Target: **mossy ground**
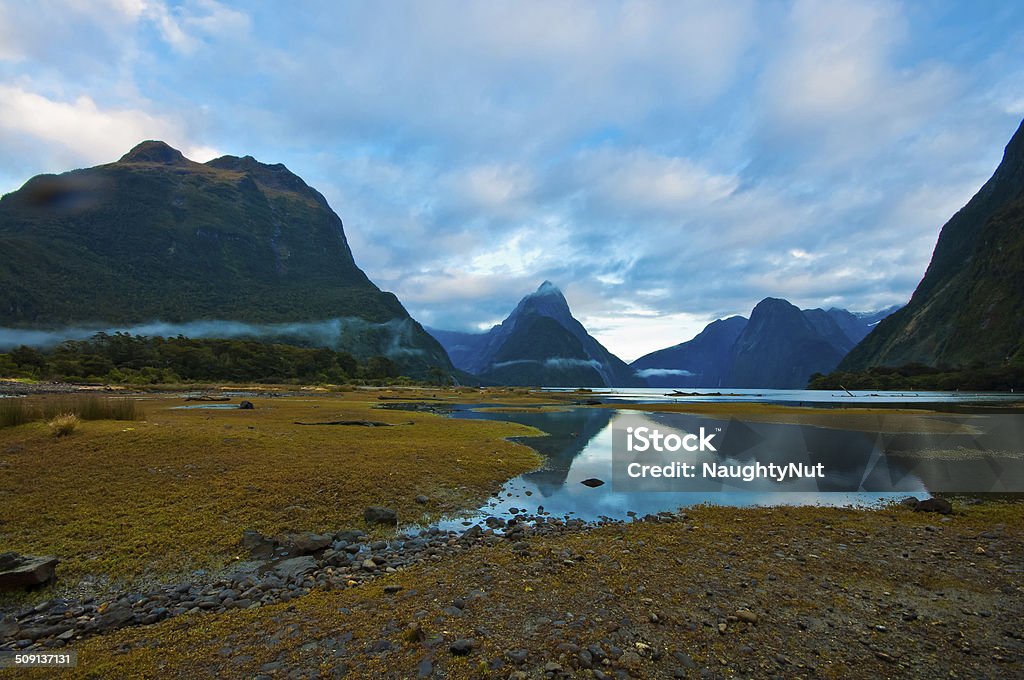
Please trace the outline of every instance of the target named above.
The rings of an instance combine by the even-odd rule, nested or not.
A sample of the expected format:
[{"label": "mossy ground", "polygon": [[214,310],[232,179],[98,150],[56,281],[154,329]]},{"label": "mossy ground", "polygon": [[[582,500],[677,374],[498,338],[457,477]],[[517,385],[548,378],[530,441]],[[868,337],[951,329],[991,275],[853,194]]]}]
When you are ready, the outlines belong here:
[{"label": "mossy ground", "polygon": [[[530,552],[520,555],[507,544],[472,549],[443,562],[427,562],[365,586],[340,591],[316,592],[293,603],[221,615],[194,615],[78,643],[79,665],[74,677],[254,677],[268,663],[282,663],[272,676],[332,677],[344,667],[352,678],[412,678],[420,661],[431,657],[438,678],[508,677],[514,666],[486,672],[484,666],[514,649],[528,649],[525,671],[540,678],[544,664],[552,661],[571,671],[574,654],[562,644],[616,646],[628,653],[617,663],[637,678],[671,677],[678,668],[696,678],[704,667],[711,677],[813,677],[836,678],[923,677],[1012,677],[1020,672],[1021,622],[1024,610],[1021,575],[1008,567],[1024,563],[1024,504],[995,502],[965,508],[949,522],[898,507],[872,511],[829,508],[694,508],[685,522],[624,524],[528,541]],[[453,657],[447,646],[458,638],[474,638],[479,644],[469,657]],[[408,638],[405,629],[418,621],[427,637],[444,638],[435,648]],[[755,626],[728,618],[741,607],[759,615]],[[444,612],[457,597],[467,601],[461,617]],[[382,639],[392,644],[386,652],[367,652]],[[404,586],[396,596],[383,593],[385,583]]]},{"label": "mossy ground", "polygon": [[[242,531],[249,528],[271,535],[285,531],[334,531],[363,524],[362,513],[367,505],[394,506],[403,522],[425,520],[480,504],[508,478],[538,466],[541,459],[528,447],[506,441],[506,437],[538,434],[530,428],[508,423],[446,419],[432,414],[378,409],[377,391],[361,390],[352,393],[283,397],[252,397],[254,410],[172,409],[187,404],[179,397],[149,397],[142,402],[145,421],[85,421],[69,436],[55,438],[43,422],[0,430],[0,546],[22,553],[60,556],[59,583],[65,586],[84,580],[128,587],[149,580],[165,580],[190,569],[224,567],[241,554],[238,544]],[[393,427],[299,426],[295,421],[369,420],[390,423]],[[419,493],[431,498],[425,506],[414,502]]]}]

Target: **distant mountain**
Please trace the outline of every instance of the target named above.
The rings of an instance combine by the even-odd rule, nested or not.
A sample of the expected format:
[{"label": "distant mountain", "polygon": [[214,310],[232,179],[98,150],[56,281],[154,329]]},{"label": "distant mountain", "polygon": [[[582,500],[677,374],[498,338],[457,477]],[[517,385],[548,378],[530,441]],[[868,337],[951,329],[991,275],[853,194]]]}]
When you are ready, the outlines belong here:
[{"label": "distant mountain", "polygon": [[783,299],[766,298],[755,307],[747,324],[733,346],[733,362],[724,382],[730,387],[804,388],[813,372],[830,372],[854,344],[831,315],[819,309],[803,311]]},{"label": "distant mountain", "polygon": [[842,309],[832,308],[826,311],[852,341],[858,343],[871,332],[880,321],[900,309],[901,305],[894,305],[881,310],[870,312],[852,312]]},{"label": "distant mountain", "polygon": [[878,328],[846,357],[839,368],[844,371],[859,371],[874,366],[898,366],[915,363],[937,366],[961,366],[978,365],[993,368],[1024,363],[1024,121],[1006,146],[1000,166],[973,198],[942,227],[929,267],[907,306],[878,324]]},{"label": "distant mountain", "polygon": [[486,382],[514,385],[599,387],[608,386],[643,386],[643,381],[635,377],[631,369],[594,339],[573,315],[561,291],[550,282],[546,280],[536,291],[524,297],[506,319],[486,333],[474,334],[428,329],[445,348],[457,368],[473,374]]},{"label": "distant mountain", "polygon": [[730,370],[733,359],[733,346],[747,324],[747,318],[734,316],[726,319],[714,321],[692,340],[648,354],[632,362],[631,368],[652,387],[720,387]]},{"label": "distant mountain", "polygon": [[803,388],[813,373],[831,371],[847,352],[870,332],[877,318],[885,316],[890,310],[866,313],[854,313],[837,308],[801,310],[784,300],[767,297],[755,307],[749,320],[739,316],[713,322],[692,340],[643,356],[630,366],[653,387]]},{"label": "distant mountain", "polygon": [[414,321],[393,294],[380,291],[355,264],[340,220],[322,195],[282,165],[266,165],[250,157],[225,156],[201,165],[161,141],[141,142],[117,162],[56,175],[39,175],[0,202],[0,327],[57,330],[76,325],[112,329],[160,321],[171,325],[201,320],[273,324],[280,334],[300,334],[282,325],[297,322],[328,322],[311,342],[349,351],[358,357],[388,355],[410,373],[424,373],[432,367],[452,368],[443,348]]},{"label": "distant mountain", "polygon": [[464,366],[473,362],[475,357],[479,356],[489,336],[485,333],[474,333],[444,330],[425,327],[425,330],[443,346],[454,366]]}]

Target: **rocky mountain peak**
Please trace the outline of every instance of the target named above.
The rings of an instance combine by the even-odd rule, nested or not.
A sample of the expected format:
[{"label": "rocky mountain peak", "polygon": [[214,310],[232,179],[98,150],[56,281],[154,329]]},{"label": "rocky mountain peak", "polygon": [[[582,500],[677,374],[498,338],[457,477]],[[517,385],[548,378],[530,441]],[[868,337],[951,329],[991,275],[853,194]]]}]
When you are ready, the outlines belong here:
[{"label": "rocky mountain peak", "polygon": [[140,143],[120,158],[119,163],[148,163],[168,165],[181,165],[188,162],[181,152],[162,141],[156,140],[148,140]]}]

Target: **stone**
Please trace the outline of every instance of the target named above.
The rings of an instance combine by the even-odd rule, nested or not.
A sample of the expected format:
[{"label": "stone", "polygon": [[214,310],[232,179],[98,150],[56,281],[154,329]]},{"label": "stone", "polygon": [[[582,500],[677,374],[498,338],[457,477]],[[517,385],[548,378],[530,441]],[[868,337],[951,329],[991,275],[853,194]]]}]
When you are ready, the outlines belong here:
[{"label": "stone", "polygon": [[277,564],[274,571],[278,576],[286,581],[289,581],[315,571],[318,565],[315,559],[310,556],[300,556],[284,560]]},{"label": "stone", "polygon": [[415,502],[422,505],[422,504],[426,504],[429,502],[429,498],[425,495],[422,495],[422,494],[415,497]]},{"label": "stone", "polygon": [[367,524],[374,524],[397,525],[398,521],[397,512],[393,509],[381,506],[369,506],[364,511],[364,519]]},{"label": "stone", "polygon": [[336,540],[348,543],[357,543],[366,535],[363,531],[351,529],[349,530],[345,530],[335,535]]},{"label": "stone", "polygon": [[296,555],[310,555],[327,548],[333,541],[333,536],[326,534],[317,534],[310,532],[301,532],[303,533],[291,534],[286,537],[285,543],[292,548],[292,553]]},{"label": "stone", "polygon": [[517,650],[506,651],[506,656],[512,664],[521,665],[527,661],[528,655],[528,651],[525,649],[517,649]]},{"label": "stone", "polygon": [[132,621],[134,614],[131,608],[125,604],[116,604],[107,609],[103,614],[96,619],[93,626],[97,632],[107,632],[123,626]]},{"label": "stone", "polygon": [[241,546],[249,551],[252,558],[258,560],[266,560],[271,558],[274,554],[275,544],[273,540],[268,538],[253,530],[244,530],[241,542]]},{"label": "stone", "polygon": [[746,609],[741,609],[735,612],[735,615],[738,620],[751,624],[757,624],[759,619],[758,615]]},{"label": "stone", "polygon": [[0,639],[7,638],[13,638],[19,631],[20,627],[17,621],[13,615],[8,615],[0,619]]},{"label": "stone", "polygon": [[582,484],[589,487],[594,488],[604,485],[605,482],[603,480],[595,478],[587,478],[589,479],[582,480],[581,483]]},{"label": "stone", "polygon": [[948,500],[934,497],[922,501],[918,501],[913,508],[915,512],[932,512],[947,515],[952,514],[953,510],[952,505]]},{"label": "stone", "polygon": [[451,654],[458,656],[465,656],[470,654],[476,645],[475,639],[460,639],[453,642],[449,647]]},{"label": "stone", "polygon": [[252,410],[255,408],[252,402],[246,400],[242,400],[239,404],[238,408],[242,410]]},{"label": "stone", "polygon": [[52,582],[56,578],[55,569],[59,561],[57,557],[49,556],[27,556],[12,552],[0,553],[0,591],[34,587]]},{"label": "stone", "polygon": [[627,668],[636,668],[642,663],[642,657],[637,652],[630,650],[626,650],[619,659],[620,664]]},{"label": "stone", "polygon": [[433,672],[433,661],[429,658],[425,658],[418,664],[416,677],[421,678],[427,678],[432,676]]}]

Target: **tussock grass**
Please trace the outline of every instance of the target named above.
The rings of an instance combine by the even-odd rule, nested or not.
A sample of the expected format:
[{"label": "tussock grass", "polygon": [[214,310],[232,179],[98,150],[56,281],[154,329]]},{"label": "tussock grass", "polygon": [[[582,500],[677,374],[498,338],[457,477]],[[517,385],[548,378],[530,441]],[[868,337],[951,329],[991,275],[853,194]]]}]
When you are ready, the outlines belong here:
[{"label": "tussock grass", "polygon": [[17,426],[37,421],[51,421],[63,415],[74,415],[80,420],[105,420],[132,421],[144,419],[144,414],[136,401],[128,398],[114,398],[82,394],[69,396],[65,395],[38,399],[18,398],[0,399],[0,428]]},{"label": "tussock grass", "polygon": [[57,416],[49,420],[47,424],[54,436],[59,437],[70,435],[77,428],[81,421],[79,417],[71,413],[66,413]]},{"label": "tussock grass", "polygon": [[25,398],[4,398],[0,400],[0,428],[8,427],[12,427],[25,424],[33,420],[33,410],[31,405],[27,404]]}]

